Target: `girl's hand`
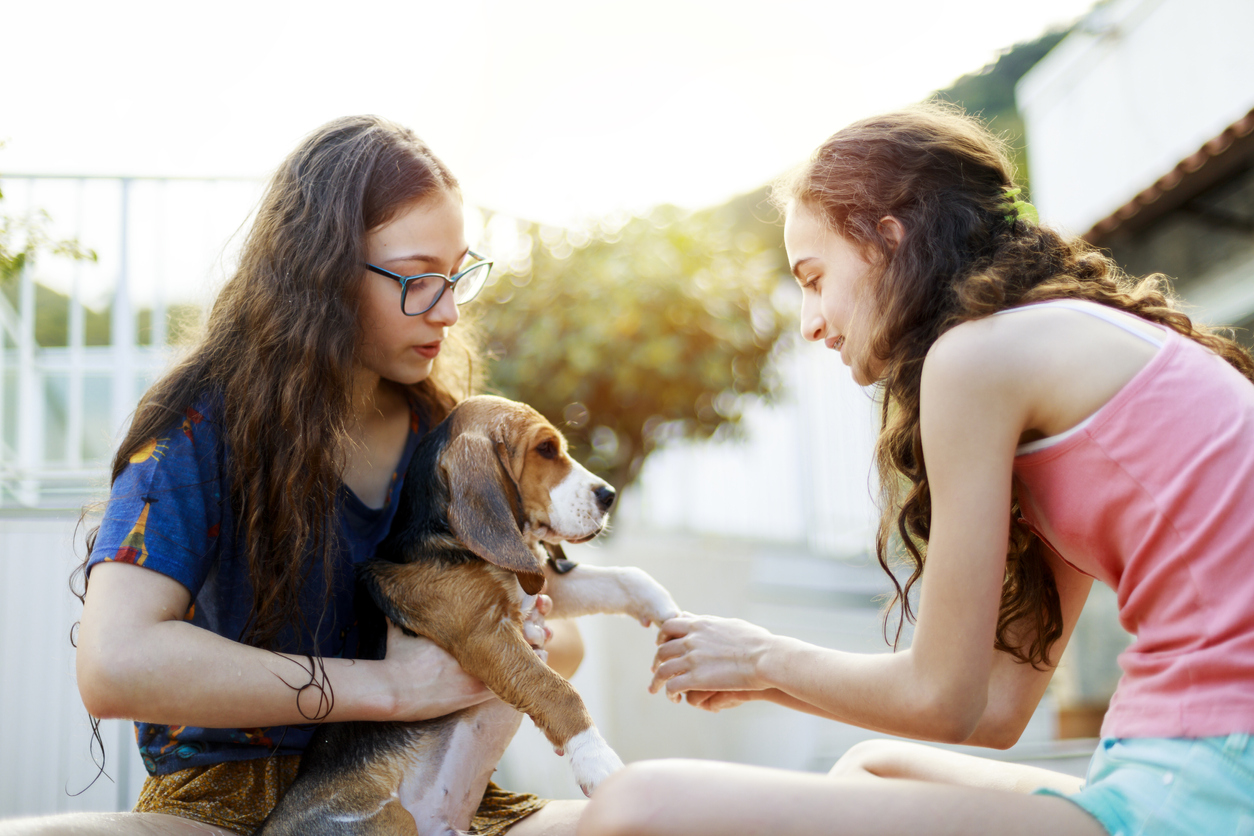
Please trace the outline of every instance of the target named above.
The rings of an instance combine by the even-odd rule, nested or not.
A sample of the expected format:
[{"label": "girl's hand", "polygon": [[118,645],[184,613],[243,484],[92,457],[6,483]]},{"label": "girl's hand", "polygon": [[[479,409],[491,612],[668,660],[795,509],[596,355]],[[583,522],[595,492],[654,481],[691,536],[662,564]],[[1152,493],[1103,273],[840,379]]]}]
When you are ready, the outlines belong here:
[{"label": "girl's hand", "polygon": [[394,704],[392,719],[398,721],[417,721],[442,716],[477,704],[495,696],[481,681],[465,672],[453,656],[425,637],[407,635],[389,620],[385,661],[389,668]]},{"label": "girl's hand", "polygon": [[690,705],[714,713],[724,709],[736,707],[746,702],[758,699],[760,692],[752,691],[704,691],[690,690],[685,694],[685,698]]},{"label": "girl's hand", "polygon": [[541,659],[547,663],[548,653],[545,647],[553,636],[553,632],[545,623],[545,618],[552,609],[552,600],[548,595],[538,594],[531,599],[530,603],[524,602],[523,636]]},{"label": "girl's hand", "polygon": [[[742,620],[693,615],[686,613],[663,623],[658,636],[659,647],[653,665],[654,676],[648,690],[654,694],[665,685],[667,697],[677,702],[685,692],[699,691],[706,692],[757,691],[769,687],[761,678],[758,664],[777,638],[767,631]],[[714,700],[711,706],[728,707],[733,703],[730,697],[697,697],[703,703]]]},{"label": "girl's hand", "polygon": [[[426,719],[445,715],[493,698],[494,694],[479,680],[464,671],[453,656],[428,639],[407,635],[389,620],[385,660],[393,669],[394,691],[396,695],[395,719],[405,721]],[[547,662],[547,652],[544,648],[553,632],[544,624],[544,615],[552,610],[552,600],[542,593],[524,602],[523,634],[539,657]]]}]

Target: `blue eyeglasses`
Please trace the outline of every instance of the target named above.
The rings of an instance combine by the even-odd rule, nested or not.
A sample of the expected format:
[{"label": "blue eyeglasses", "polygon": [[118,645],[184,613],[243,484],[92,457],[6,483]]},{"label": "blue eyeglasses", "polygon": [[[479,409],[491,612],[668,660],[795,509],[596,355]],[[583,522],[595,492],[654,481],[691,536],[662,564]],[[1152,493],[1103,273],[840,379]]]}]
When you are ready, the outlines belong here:
[{"label": "blue eyeglasses", "polygon": [[365,264],[368,270],[398,281],[401,285],[401,309],[406,316],[423,315],[438,303],[446,289],[453,288],[453,300],[459,305],[471,301],[486,284],[493,262],[470,250],[467,255],[475,262],[468,267],[450,276],[439,273],[425,273],[405,277],[371,264]]}]

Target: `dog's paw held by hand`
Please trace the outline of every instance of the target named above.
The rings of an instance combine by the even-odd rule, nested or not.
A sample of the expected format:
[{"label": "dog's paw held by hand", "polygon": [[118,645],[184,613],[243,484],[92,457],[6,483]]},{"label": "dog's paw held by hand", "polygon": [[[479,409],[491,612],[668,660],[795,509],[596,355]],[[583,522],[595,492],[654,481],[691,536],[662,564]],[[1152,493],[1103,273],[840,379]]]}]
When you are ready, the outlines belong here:
[{"label": "dog's paw held by hand", "polygon": [[659,583],[644,571],[634,567],[626,567],[623,582],[629,602],[628,612],[638,620],[643,626],[648,627],[655,624],[659,626],[665,621],[680,614],[680,610],[667,590]]}]

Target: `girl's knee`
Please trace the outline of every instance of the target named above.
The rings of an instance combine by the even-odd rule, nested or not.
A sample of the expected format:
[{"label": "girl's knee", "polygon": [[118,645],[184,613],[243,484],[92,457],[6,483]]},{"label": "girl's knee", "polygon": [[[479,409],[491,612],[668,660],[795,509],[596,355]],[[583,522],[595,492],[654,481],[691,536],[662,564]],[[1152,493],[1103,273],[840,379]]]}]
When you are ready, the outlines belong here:
[{"label": "girl's knee", "polygon": [[577,836],[640,836],[654,831],[656,823],[660,820],[683,772],[674,761],[642,761],[627,766],[609,778],[595,790],[578,823]]},{"label": "girl's knee", "polygon": [[907,750],[916,745],[894,740],[877,739],[862,741],[852,746],[838,760],[828,773],[831,777],[865,777],[869,776],[885,777],[889,763],[896,763]]}]

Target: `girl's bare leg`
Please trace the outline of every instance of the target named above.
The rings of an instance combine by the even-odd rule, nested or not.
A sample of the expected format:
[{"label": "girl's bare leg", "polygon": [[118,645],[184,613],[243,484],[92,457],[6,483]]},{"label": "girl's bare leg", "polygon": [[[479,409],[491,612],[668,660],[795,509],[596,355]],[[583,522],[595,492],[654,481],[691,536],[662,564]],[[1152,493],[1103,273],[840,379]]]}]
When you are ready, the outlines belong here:
[{"label": "girl's bare leg", "polygon": [[7,820],[0,820],[0,836],[120,836],[125,833],[139,836],[239,836],[233,831],[170,815],[155,813],[73,813],[55,816]]},{"label": "girl's bare leg", "polygon": [[517,822],[506,832],[511,836],[575,836],[576,824],[588,802],[580,800],[553,800],[538,811]]},{"label": "girl's bare leg", "polygon": [[[233,831],[165,814],[145,813],[75,813],[46,817],[0,820],[0,836],[120,836],[124,834],[139,836],[239,836]],[[509,829],[510,836],[574,836],[577,820],[588,802],[572,800],[551,801],[542,809],[522,820]]]},{"label": "girl's bare leg", "polygon": [[[869,746],[845,764],[847,778],[714,762],[669,760],[640,762],[627,767],[600,786],[579,823],[578,836],[675,836],[783,834],[884,834],[921,833],[966,836],[1013,833],[1022,836],[1106,836],[1102,827],[1083,810],[1062,798],[1024,794],[1024,790],[1044,785],[1032,779],[1035,772],[1074,790],[1078,785],[1075,779],[1042,770],[992,762],[972,764],[965,760],[982,761],[958,754],[952,762],[959,772],[943,774],[944,782],[905,778],[883,778],[856,766],[858,759],[877,769],[895,758],[900,768],[903,751],[870,751]],[[950,753],[939,751],[938,756],[903,771],[917,775],[943,769]],[[1010,776],[1001,775],[999,767],[1008,767]],[[964,778],[976,783],[957,783]]]},{"label": "girl's bare leg", "polygon": [[1047,788],[1064,793],[1076,793],[1085,783],[1081,778],[1036,767],[996,761],[900,740],[870,740],[852,746],[828,774],[837,778],[875,777],[884,778],[900,778],[1022,793],[1029,793],[1039,788]]}]

